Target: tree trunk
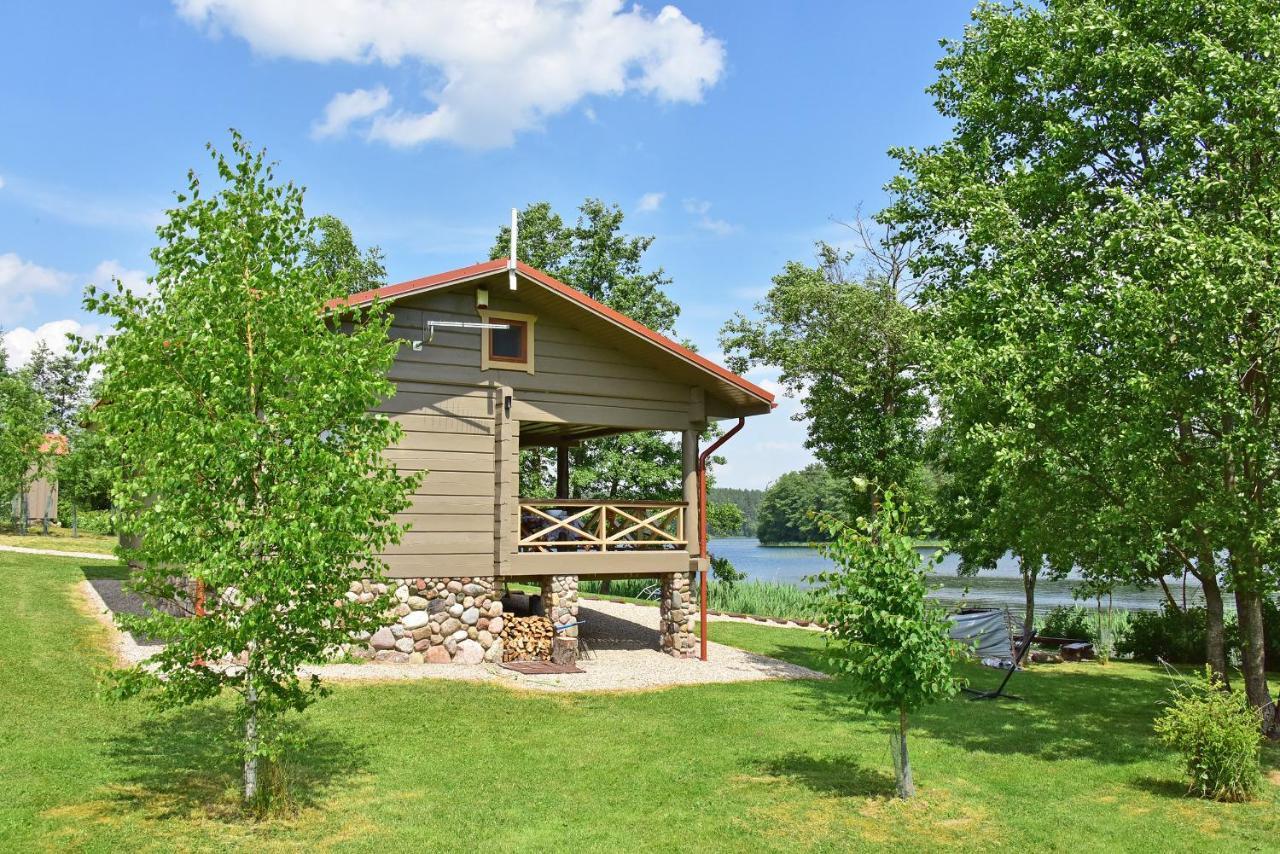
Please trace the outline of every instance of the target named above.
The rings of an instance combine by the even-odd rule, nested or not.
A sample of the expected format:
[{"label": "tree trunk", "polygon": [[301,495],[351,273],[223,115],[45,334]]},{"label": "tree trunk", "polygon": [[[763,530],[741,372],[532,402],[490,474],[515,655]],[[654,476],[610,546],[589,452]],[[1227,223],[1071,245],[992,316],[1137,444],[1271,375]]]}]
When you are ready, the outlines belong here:
[{"label": "tree trunk", "polygon": [[1034,636],[1035,628],[1035,591],[1039,569],[1038,562],[1029,571],[1027,561],[1023,558],[1019,557],[1020,574],[1022,575],[1025,599],[1024,624],[1024,638],[1030,638]]},{"label": "tree trunk", "polygon": [[901,799],[908,799],[913,797],[915,792],[908,751],[908,720],[905,706],[900,706],[899,713],[899,735],[897,771],[898,794]]},{"label": "tree trunk", "polygon": [[1200,572],[1195,574],[1201,585],[1206,604],[1206,661],[1225,687],[1229,686],[1229,673],[1227,665],[1224,622],[1224,603],[1216,572],[1216,568],[1211,555],[1207,557],[1202,554],[1199,560]]},{"label": "tree trunk", "polygon": [[1236,589],[1235,596],[1241,639],[1241,650],[1242,668],[1246,695],[1251,706],[1258,710],[1262,717],[1262,733],[1273,738],[1277,736],[1276,706],[1270,695],[1265,668],[1265,650],[1261,596],[1256,592]]},{"label": "tree trunk", "polygon": [[251,804],[256,800],[258,792],[258,764],[259,740],[257,710],[257,693],[250,673],[246,678],[246,692],[245,697],[248,710],[245,726],[244,794],[244,801]]},{"label": "tree trunk", "polygon": [[1175,612],[1180,612],[1183,610],[1170,590],[1166,581],[1162,574],[1158,579],[1166,600],[1166,604]]}]

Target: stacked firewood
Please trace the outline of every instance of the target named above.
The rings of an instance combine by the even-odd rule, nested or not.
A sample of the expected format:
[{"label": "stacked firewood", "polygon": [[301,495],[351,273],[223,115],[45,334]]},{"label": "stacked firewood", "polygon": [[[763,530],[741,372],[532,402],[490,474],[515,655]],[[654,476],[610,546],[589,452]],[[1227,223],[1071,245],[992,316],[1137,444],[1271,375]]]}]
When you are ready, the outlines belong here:
[{"label": "stacked firewood", "polygon": [[501,634],[503,645],[503,661],[550,660],[554,635],[553,623],[544,616],[506,616]]}]

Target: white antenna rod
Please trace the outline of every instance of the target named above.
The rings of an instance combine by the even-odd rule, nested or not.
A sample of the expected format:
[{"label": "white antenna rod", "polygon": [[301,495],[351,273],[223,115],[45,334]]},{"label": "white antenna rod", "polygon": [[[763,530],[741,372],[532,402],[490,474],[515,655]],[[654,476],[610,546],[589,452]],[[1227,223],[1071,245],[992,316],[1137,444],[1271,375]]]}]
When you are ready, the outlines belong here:
[{"label": "white antenna rod", "polygon": [[512,208],[511,213],[511,222],[510,233],[511,237],[510,250],[510,255],[507,268],[509,273],[509,289],[513,291],[517,289],[517,280],[516,276],[517,262],[518,222],[518,213],[516,208]]}]

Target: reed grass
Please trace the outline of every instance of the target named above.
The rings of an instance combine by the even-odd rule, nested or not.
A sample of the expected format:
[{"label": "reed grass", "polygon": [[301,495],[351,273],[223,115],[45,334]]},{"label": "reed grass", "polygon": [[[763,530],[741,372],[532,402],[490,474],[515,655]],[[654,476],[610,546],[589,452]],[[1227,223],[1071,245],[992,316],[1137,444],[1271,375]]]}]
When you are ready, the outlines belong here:
[{"label": "reed grass", "polygon": [[[817,609],[811,592],[788,584],[762,581],[741,581],[731,584],[713,580],[708,583],[708,608],[716,611],[789,620],[817,620]],[[611,581],[607,593],[601,593],[602,581],[584,579],[579,582],[579,592],[588,595],[601,595],[624,598],[647,598],[641,595],[658,584],[655,579],[618,579]]]}]

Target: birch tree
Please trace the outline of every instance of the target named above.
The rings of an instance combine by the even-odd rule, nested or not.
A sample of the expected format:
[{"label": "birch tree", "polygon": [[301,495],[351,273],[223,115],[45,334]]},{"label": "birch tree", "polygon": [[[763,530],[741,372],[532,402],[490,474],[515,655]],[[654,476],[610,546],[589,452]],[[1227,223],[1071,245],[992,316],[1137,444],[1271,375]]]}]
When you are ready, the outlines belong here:
[{"label": "birch tree", "polygon": [[257,799],[259,758],[270,755],[282,713],[303,710],[323,692],[318,677],[300,678],[299,665],[323,658],[352,635],[378,626],[381,606],[348,595],[352,582],[382,576],[381,551],[402,533],[392,515],[404,507],[413,478],[400,475],[381,453],[401,435],[399,425],[371,411],[394,390],[386,375],[397,345],[388,338],[389,316],[381,303],[339,316],[324,309],[328,301],[345,295],[344,284],[302,260],[310,229],[300,187],[279,181],[264,155],[233,134],[231,157],[211,150],[218,186],[211,195],[194,172],[158,232],[154,297],[138,297],[121,288],[88,288],[85,306],[109,319],[115,334],[84,345],[102,370],[101,397],[94,416],[113,464],[113,495],[123,526],[138,539],[119,556],[138,567],[131,584],[140,592],[174,604],[183,615],[118,616],[123,628],[162,639],[165,649],[121,678],[122,693],[149,692],[165,705],[183,705],[234,693],[243,737],[245,799]]}]

